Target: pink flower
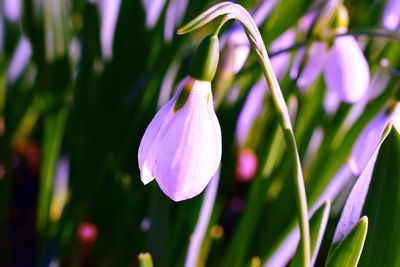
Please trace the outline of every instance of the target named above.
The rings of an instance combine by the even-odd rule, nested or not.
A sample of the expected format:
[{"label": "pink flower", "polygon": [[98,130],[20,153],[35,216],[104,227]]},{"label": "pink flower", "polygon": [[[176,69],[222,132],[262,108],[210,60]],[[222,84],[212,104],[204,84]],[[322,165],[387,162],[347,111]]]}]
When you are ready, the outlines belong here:
[{"label": "pink flower", "polygon": [[201,193],[209,182],[211,178],[216,172],[220,162],[222,150],[220,126],[214,110],[210,82],[197,80],[189,76],[182,83],[172,99],[167,102],[155,116],[147,128],[141,141],[138,154],[138,159],[142,182],[146,184],[155,179],[163,192],[174,201],[180,201],[191,198]]},{"label": "pink flower", "polygon": [[248,148],[244,148],[239,151],[238,156],[236,168],[236,175],[239,181],[244,182],[249,182],[254,176],[257,170],[258,163],[257,156],[252,149]]},{"label": "pink flower", "polygon": [[77,233],[79,240],[84,244],[88,244],[86,245],[93,243],[97,237],[97,227],[93,223],[87,222],[83,222],[85,223],[80,224],[79,229],[78,227]]}]

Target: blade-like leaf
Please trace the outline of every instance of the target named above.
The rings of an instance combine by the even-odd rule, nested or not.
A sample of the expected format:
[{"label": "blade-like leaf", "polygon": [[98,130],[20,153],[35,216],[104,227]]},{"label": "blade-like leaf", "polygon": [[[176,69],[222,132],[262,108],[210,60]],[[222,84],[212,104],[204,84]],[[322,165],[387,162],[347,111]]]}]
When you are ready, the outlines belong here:
[{"label": "blade-like leaf", "polygon": [[368,225],[368,218],[365,216],[360,219],[360,220],[354,227],[351,231],[345,238],[338,246],[334,251],[331,256],[328,260],[326,266],[329,267],[352,267],[357,266],[364,244],[367,233]]},{"label": "blade-like leaf", "polygon": [[362,211],[366,198],[371,180],[372,175],[377,157],[382,143],[386,138],[389,132],[391,127],[389,126],[385,131],[382,137],[381,143],[379,144],[365,168],[362,172],[354,186],[350,194],[347,199],[344,207],[337,227],[335,233],[330,251],[331,253],[335,248],[345,237],[349,233],[351,229],[356,223],[362,215]]},{"label": "blade-like leaf", "polygon": [[392,126],[387,136],[380,149],[374,169],[368,193],[363,209],[363,213],[370,219],[370,230],[366,241],[365,248],[360,260],[360,266],[399,266],[400,262],[400,255],[399,251],[400,243],[400,230],[399,226],[400,222],[400,135],[398,129]]},{"label": "blade-like leaf", "polygon": [[[320,247],[325,231],[328,220],[329,215],[331,206],[330,201],[326,201],[313,215],[310,220],[310,230],[311,252],[311,266],[313,266],[317,257]],[[298,248],[290,266],[292,267],[301,266],[301,252]]]}]

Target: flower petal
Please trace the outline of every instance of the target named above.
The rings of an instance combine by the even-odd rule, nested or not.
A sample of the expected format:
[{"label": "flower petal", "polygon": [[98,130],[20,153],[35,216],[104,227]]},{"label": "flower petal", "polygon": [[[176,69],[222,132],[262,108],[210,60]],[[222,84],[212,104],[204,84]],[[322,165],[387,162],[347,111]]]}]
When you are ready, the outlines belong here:
[{"label": "flower petal", "polygon": [[400,22],[400,0],[389,0],[386,6],[382,17],[383,21],[383,25],[386,29],[391,30],[395,30],[399,28]]},{"label": "flower petal", "polygon": [[[153,143],[156,138],[159,131],[162,125],[166,123],[169,120],[166,120],[167,115],[172,113],[175,102],[183,86],[184,86],[188,79],[184,79],[179,86],[174,95],[157,113],[148,126],[141,140],[138,153],[138,157],[139,167],[141,171],[141,179],[144,184],[151,182],[154,178],[152,173],[151,168],[148,164],[149,160],[146,165],[146,158]],[[171,117],[172,115],[168,116]]]},{"label": "flower petal", "polygon": [[[290,60],[290,53],[282,53],[280,54],[275,56],[271,58],[271,63],[274,71],[279,80],[280,79],[281,79],[284,74],[286,73]],[[295,38],[296,33],[294,29],[289,29],[279,37],[271,44],[270,49],[275,52],[293,45]]]},{"label": "flower petal", "polygon": [[[321,73],[325,64],[327,56],[327,47],[325,43],[321,42],[314,42],[311,46],[308,59],[302,72],[297,82],[298,87],[302,89],[302,88],[306,88],[310,86]],[[301,62],[303,59],[305,52],[305,48],[300,49],[294,60],[292,68],[290,75],[292,79],[297,78],[300,67]]]},{"label": "flower petal", "polygon": [[162,126],[145,161],[145,165],[151,166],[151,170],[163,192],[175,201],[179,201],[194,197],[204,190],[204,189],[217,169],[221,158],[221,139],[220,128],[213,109],[210,110],[210,103],[212,106],[212,100],[210,99],[211,89],[210,84],[207,85],[203,82],[196,81],[193,85],[192,91],[187,102],[182,108],[178,110],[168,122]]},{"label": "flower petal", "polygon": [[228,45],[230,45],[234,50],[234,60],[233,69],[234,73],[235,73],[239,72],[245,63],[250,52],[250,42],[249,42],[245,33],[243,29],[242,29],[237,25],[232,31],[229,37],[228,41]]},{"label": "flower petal", "polygon": [[336,93],[341,100],[348,103],[354,103],[360,101],[367,91],[370,77],[368,64],[357,42],[353,36],[344,36],[336,38],[336,39],[329,55],[324,74],[328,89]]},{"label": "flower petal", "polygon": [[400,128],[400,105],[398,102],[389,114],[385,111],[379,114],[369,123],[360,136],[357,140],[353,148],[351,156],[349,162],[349,166],[352,171],[355,175],[359,175],[364,169],[371,157],[373,153],[376,149],[381,141],[381,137],[389,121],[392,121],[395,127],[398,129]]}]

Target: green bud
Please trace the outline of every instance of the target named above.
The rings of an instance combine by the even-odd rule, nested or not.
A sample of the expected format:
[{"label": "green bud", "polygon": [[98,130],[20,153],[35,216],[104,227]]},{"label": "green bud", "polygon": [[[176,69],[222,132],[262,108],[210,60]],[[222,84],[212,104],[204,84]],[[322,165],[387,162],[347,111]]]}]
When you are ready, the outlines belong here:
[{"label": "green bud", "polygon": [[189,70],[189,75],[194,78],[200,80],[204,81],[211,82],[215,75],[217,69],[219,58],[219,42],[218,37],[213,35],[208,35],[210,36],[205,37],[198,47],[192,59]]}]

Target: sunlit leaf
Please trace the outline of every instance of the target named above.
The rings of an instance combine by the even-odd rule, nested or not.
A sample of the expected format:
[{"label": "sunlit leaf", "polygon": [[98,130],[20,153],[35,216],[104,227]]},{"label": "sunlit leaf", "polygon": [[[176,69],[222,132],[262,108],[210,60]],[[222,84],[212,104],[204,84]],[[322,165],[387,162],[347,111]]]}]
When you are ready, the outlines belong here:
[{"label": "sunlit leaf", "polygon": [[360,220],[354,227],[351,231],[345,238],[338,246],[328,260],[326,266],[329,267],[353,267],[357,266],[364,244],[367,233],[368,225],[368,218],[364,216]]}]

